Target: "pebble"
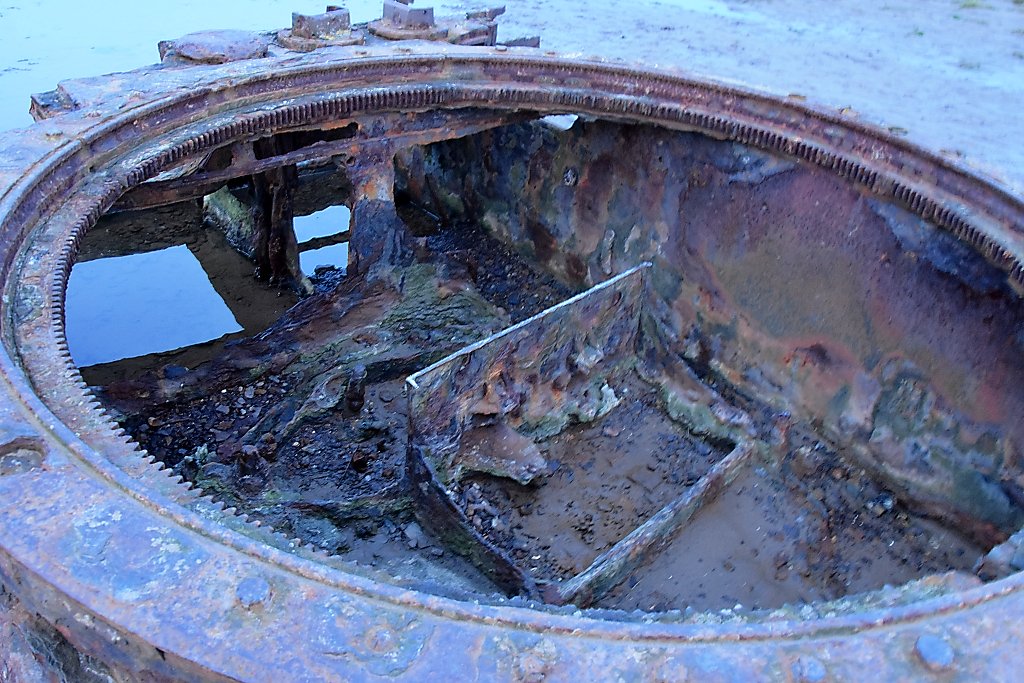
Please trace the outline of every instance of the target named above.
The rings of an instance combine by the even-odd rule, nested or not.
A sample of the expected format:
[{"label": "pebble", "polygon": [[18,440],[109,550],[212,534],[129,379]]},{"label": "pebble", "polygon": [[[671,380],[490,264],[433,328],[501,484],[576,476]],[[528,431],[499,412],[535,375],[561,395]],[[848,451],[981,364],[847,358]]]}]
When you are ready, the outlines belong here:
[{"label": "pebble", "polygon": [[226,405],[222,404],[218,404],[215,409],[218,413],[226,415],[230,412],[230,408]]},{"label": "pebble", "polygon": [[807,475],[815,471],[817,467],[817,460],[811,447],[803,446],[794,451],[791,461],[791,466],[794,472],[799,476]]},{"label": "pebble", "polygon": [[881,516],[887,512],[891,511],[895,505],[895,500],[890,494],[881,494],[868,502],[865,506],[869,511],[877,517]]},{"label": "pebble", "polygon": [[809,656],[802,656],[793,666],[793,672],[797,680],[803,683],[819,683],[826,680],[828,675],[824,665],[818,660]]},{"label": "pebble", "polygon": [[407,540],[409,547],[414,549],[420,547],[427,547],[429,544],[428,538],[417,522],[411,522],[403,528],[403,533]]},{"label": "pebble", "polygon": [[253,387],[245,387],[243,394],[244,398],[249,400],[253,399],[255,395],[255,391]]},{"label": "pebble", "polygon": [[153,428],[157,428],[163,426],[163,421],[156,417],[149,417],[147,421],[148,426]]}]

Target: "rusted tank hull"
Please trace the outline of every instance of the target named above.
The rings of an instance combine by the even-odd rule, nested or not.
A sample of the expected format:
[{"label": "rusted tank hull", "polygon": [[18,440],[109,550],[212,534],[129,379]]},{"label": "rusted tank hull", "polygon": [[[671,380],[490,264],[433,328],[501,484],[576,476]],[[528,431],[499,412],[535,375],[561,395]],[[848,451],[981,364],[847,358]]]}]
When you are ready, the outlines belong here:
[{"label": "rusted tank hull", "polygon": [[[1018,409],[1010,385],[1018,375],[1010,340],[996,341],[1014,318],[997,297],[989,303],[964,290],[952,301],[932,295],[930,317],[913,298],[915,285],[953,289],[931,265],[911,262],[870,199],[897,203],[981,252],[1019,289],[1023,207],[1019,199],[955,166],[871,128],[795,103],[732,87],[664,74],[523,52],[424,46],[327,53],[113,77],[64,86],[80,108],[0,139],[0,223],[4,293],[0,460],[9,465],[0,478],[0,572],[4,586],[86,652],[138,677],[153,680],[313,680],[387,677],[564,680],[600,677],[661,680],[862,678],[868,661],[874,676],[997,678],[1015,673],[1024,637],[1016,625],[1024,605],[1021,575],[971,587],[939,579],[859,599],[747,617],[725,614],[633,619],[503,602],[473,604],[408,591],[334,566],[311,550],[254,527],[178,483],[136,450],[100,411],[71,363],[63,335],[63,292],[81,234],[127,190],[180,160],[263,133],[320,125],[365,112],[463,108],[568,112],[690,131],[784,156],[804,171],[785,171],[755,184],[729,178],[712,153],[699,177],[650,182],[652,221],[633,246],[669,275],[655,285],[694,336],[678,352],[742,388],[754,366],[771,370],[762,381],[773,400],[847,438],[875,423],[830,424],[828,406],[846,385],[851,406],[887,386],[911,393],[864,350],[917,329],[931,349],[910,359],[927,372],[941,421],[944,403],[1006,439]],[[625,265],[632,224],[562,228],[538,214],[543,229],[522,243],[550,245],[552,258],[565,258],[565,277],[583,282],[603,270],[599,248],[609,226],[613,230],[611,263]],[[784,311],[771,306],[807,260],[821,257],[851,291],[834,321],[814,321],[805,307]],[[967,350],[972,360],[991,350],[983,372],[992,384],[955,383],[941,362]],[[578,183],[604,200],[579,210],[605,224],[610,180],[581,164]],[[715,210],[712,193],[745,197],[718,235],[695,229]],[[821,193],[847,219],[824,226],[810,196]],[[956,332],[936,338],[942,305],[955,303]],[[753,265],[761,274],[761,292],[742,275]],[[994,481],[1005,457],[978,470]],[[528,194],[566,177],[536,178]],[[868,295],[878,287],[902,287],[892,297]],[[766,182],[782,193],[784,201],[758,192]],[[686,215],[685,230],[666,227],[678,215]],[[858,258],[842,261],[843,247],[847,243]],[[984,517],[996,529],[1010,523]],[[758,220],[758,199],[768,207]]]}]

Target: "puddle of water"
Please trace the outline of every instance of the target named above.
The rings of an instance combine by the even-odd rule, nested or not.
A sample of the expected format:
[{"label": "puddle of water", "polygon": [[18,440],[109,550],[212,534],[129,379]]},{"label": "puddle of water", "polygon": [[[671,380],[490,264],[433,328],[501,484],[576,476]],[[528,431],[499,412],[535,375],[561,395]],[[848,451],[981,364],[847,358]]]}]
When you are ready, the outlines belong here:
[{"label": "puddle of water", "polygon": [[213,287],[201,264],[185,245],[180,245],[156,251],[75,263],[69,280],[66,307],[67,338],[72,358],[81,367],[172,350],[213,340],[242,329],[223,300]]},{"label": "puddle of water", "polygon": [[345,272],[348,261],[348,243],[340,243],[300,253],[300,267],[305,274],[312,274],[317,266],[333,266]]},{"label": "puddle of water", "polygon": [[297,241],[301,244],[313,239],[332,236],[349,229],[351,209],[343,205],[329,207],[305,216],[295,216],[293,223]]}]

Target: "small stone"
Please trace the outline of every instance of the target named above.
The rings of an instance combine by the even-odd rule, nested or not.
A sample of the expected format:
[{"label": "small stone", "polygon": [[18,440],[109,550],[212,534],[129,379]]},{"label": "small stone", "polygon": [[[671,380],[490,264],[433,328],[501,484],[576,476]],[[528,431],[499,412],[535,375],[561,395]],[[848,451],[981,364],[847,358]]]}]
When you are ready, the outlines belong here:
[{"label": "small stone", "polygon": [[890,494],[881,494],[868,502],[865,506],[874,516],[879,517],[892,510],[895,505],[895,500]]},{"label": "small stone", "polygon": [[250,445],[244,445],[241,449],[242,454],[249,457],[258,455],[258,450],[256,446]]},{"label": "small stone", "polygon": [[268,432],[261,435],[260,441],[265,444],[271,445],[275,444],[276,440],[273,434]]},{"label": "small stone", "polygon": [[427,547],[429,544],[428,538],[420,526],[415,522],[411,522],[403,528],[403,533],[407,540],[409,547],[414,549],[420,547]]},{"label": "small stone", "polygon": [[156,417],[148,417],[147,422],[148,426],[152,428],[157,428],[163,426],[164,422],[160,419]]},{"label": "small stone", "polygon": [[444,549],[437,547],[431,547],[430,550],[431,555],[435,557],[442,557],[444,554]]},{"label": "small stone", "polygon": [[918,656],[929,670],[938,671],[948,670],[952,667],[955,657],[955,653],[947,641],[941,637],[929,634],[925,634],[918,638],[915,645],[915,650]]},{"label": "small stone", "polygon": [[367,370],[365,366],[361,365],[355,365],[350,370],[348,374],[348,379],[344,394],[345,406],[350,412],[358,414],[361,411],[365,401],[365,391],[367,376]]},{"label": "small stone", "polygon": [[622,429],[609,426],[602,429],[602,435],[606,437],[613,438],[618,437]]},{"label": "small stone", "polygon": [[218,404],[215,409],[218,413],[225,415],[230,413],[230,408],[226,405],[222,404]]},{"label": "small stone", "polygon": [[255,391],[253,387],[245,387],[243,394],[244,398],[249,400],[253,399],[255,395]]}]

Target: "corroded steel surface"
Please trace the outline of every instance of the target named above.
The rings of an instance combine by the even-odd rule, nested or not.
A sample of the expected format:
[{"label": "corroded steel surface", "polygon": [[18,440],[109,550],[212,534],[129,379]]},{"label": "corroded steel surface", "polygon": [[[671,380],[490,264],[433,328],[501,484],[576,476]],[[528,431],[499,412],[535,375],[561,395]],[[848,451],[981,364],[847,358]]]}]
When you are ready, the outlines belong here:
[{"label": "corroded steel surface", "polygon": [[[536,596],[537,590],[530,576],[475,531],[463,512],[451,501],[446,489],[465,471],[485,472],[528,484],[548,467],[531,441],[518,434],[555,434],[571,421],[591,421],[611,410],[619,400],[606,383],[612,376],[630,370],[636,357],[645,275],[651,264],[643,264],[505,330],[463,349],[410,376],[405,382],[409,405],[409,478],[421,510],[421,521],[455,548],[461,548],[509,593]],[[485,446],[468,447],[475,434],[484,434]]]},{"label": "corroded steel surface", "polygon": [[397,588],[378,579],[338,568],[309,549],[246,523],[195,491],[188,491],[134,448],[97,406],[68,356],[63,330],[63,297],[71,263],[81,236],[125,191],[183,160],[246,139],[376,112],[484,107],[500,110],[583,113],[619,121],[642,122],[741,142],[817,166],[882,198],[896,201],[975,246],[1024,287],[1024,207],[1019,198],[951,163],[875,129],[797,102],[678,75],[592,61],[569,60],[528,50],[411,44],[341,48],[179,69],[130,73],[66,83],[52,99],[68,110],[29,129],[0,136],[0,268],[4,286],[0,375],[0,580],[25,606],[56,626],[79,648],[120,669],[154,680],[317,680],[385,677],[544,680],[607,678],[631,680],[863,679],[866,666],[878,678],[1009,679],[1021,668],[1024,577],[1018,574],[963,591],[882,594],[870,600],[814,606],[749,618],[718,615],[686,620],[532,608],[524,602],[465,603]]}]

